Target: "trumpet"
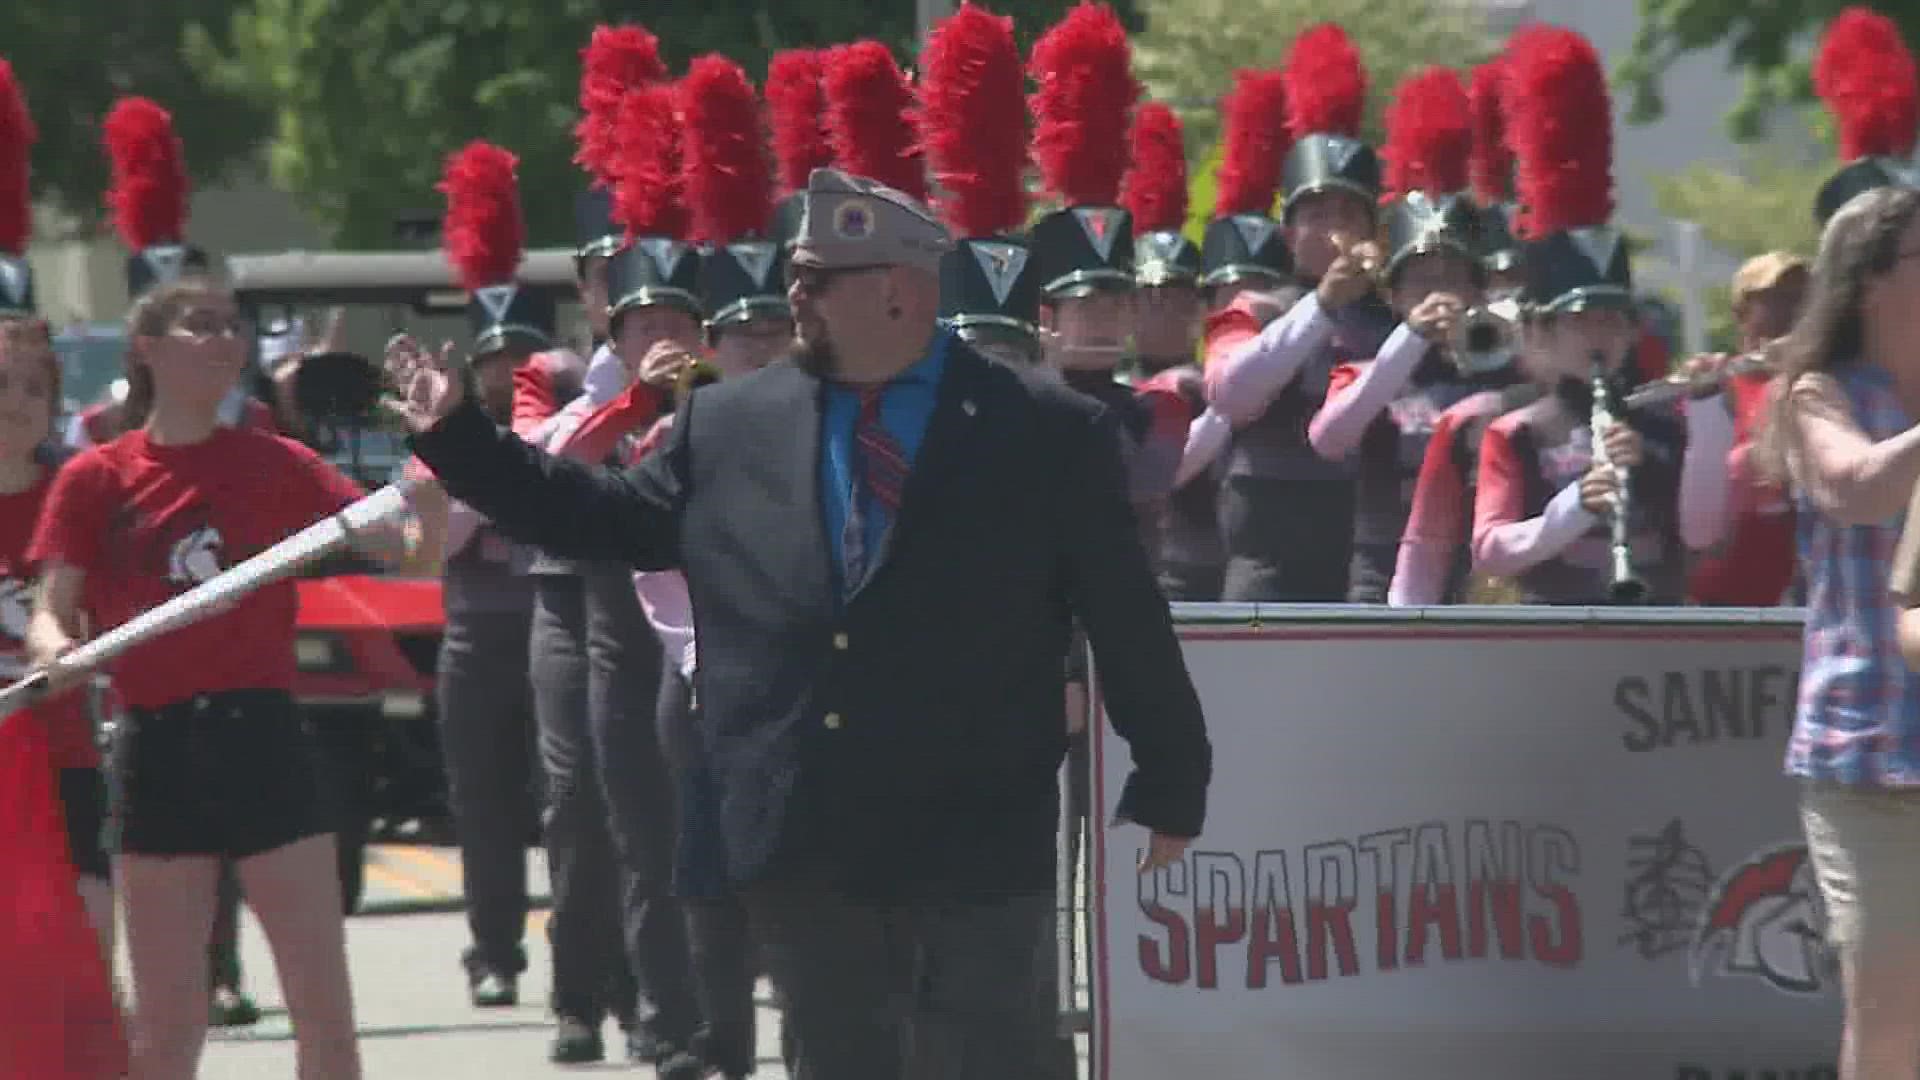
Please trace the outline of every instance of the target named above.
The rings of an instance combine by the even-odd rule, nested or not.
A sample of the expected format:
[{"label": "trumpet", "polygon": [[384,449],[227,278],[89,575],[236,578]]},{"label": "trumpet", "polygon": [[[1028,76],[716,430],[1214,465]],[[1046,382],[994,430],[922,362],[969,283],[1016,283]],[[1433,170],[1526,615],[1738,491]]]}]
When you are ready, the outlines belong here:
[{"label": "trumpet", "polygon": [[[1624,468],[1615,465],[1619,483],[1608,515],[1611,565],[1608,591],[1610,599],[1616,604],[1629,605],[1642,602],[1647,594],[1647,586],[1636,576],[1632,563],[1631,540],[1631,492],[1629,472]],[[1595,350],[1592,357],[1590,430],[1593,459],[1597,461],[1608,461],[1604,443],[1606,431],[1615,423],[1609,367],[1604,351]]]},{"label": "trumpet", "polygon": [[1448,351],[1463,374],[1476,374],[1494,371],[1512,362],[1518,350],[1520,316],[1518,300],[1511,298],[1504,298],[1469,309],[1457,320],[1447,340]]},{"label": "trumpet", "polygon": [[693,359],[683,366],[676,379],[674,394],[676,400],[684,400],[692,389],[710,384],[720,379],[720,374],[717,368],[703,360]]},{"label": "trumpet", "polygon": [[1662,405],[1684,396],[1705,397],[1721,390],[1729,378],[1773,370],[1772,344],[1733,358],[1712,373],[1693,377],[1677,372],[1637,387],[1626,395],[1625,404],[1630,410]]}]

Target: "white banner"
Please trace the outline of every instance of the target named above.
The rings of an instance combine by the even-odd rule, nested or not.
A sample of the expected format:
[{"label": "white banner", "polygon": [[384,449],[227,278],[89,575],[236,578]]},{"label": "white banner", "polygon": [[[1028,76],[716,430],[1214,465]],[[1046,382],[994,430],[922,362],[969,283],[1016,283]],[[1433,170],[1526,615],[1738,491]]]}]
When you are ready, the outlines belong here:
[{"label": "white banner", "polygon": [[1830,1078],[1840,1028],[1838,991],[1798,821],[1795,782],[1781,773],[1797,683],[1799,628],[1780,622],[1654,624],[1557,622],[1269,622],[1262,626],[1182,625],[1187,659],[1208,716],[1215,762],[1207,827],[1183,866],[1144,877],[1134,872],[1144,833],[1107,824],[1130,764],[1125,744],[1103,723],[1094,725],[1095,825],[1093,999],[1096,1078],[1267,1077],[1325,1080],[1733,1080]]}]

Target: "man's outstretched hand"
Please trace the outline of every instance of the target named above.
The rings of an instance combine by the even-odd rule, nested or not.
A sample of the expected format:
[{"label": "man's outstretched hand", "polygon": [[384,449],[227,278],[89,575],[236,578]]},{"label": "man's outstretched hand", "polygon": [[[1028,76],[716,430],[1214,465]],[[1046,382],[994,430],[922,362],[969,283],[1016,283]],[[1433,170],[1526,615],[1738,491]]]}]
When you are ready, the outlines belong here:
[{"label": "man's outstretched hand", "polygon": [[401,334],[389,342],[385,357],[387,376],[400,398],[392,407],[412,433],[423,433],[457,409],[466,396],[465,379],[452,343],[445,342],[437,355],[428,352],[410,337]]}]

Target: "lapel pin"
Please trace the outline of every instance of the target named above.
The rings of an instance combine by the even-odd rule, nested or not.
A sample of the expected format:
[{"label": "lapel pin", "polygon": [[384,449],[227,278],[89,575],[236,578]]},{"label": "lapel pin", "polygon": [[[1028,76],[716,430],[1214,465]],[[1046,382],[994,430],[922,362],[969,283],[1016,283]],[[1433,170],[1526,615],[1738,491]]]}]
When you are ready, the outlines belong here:
[{"label": "lapel pin", "polygon": [[962,401],[961,407],[963,412],[970,417],[974,416],[977,412],[977,407],[971,399]]}]

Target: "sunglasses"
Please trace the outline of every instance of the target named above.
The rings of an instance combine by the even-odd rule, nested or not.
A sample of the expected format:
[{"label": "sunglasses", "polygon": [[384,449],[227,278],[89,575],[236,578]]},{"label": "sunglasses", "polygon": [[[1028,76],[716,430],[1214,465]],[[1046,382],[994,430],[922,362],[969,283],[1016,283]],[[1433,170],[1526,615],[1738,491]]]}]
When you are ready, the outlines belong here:
[{"label": "sunglasses", "polygon": [[889,268],[884,265],[876,264],[827,268],[788,264],[785,274],[786,282],[789,289],[797,285],[810,295],[820,295],[830,288],[834,282],[844,277]]}]

